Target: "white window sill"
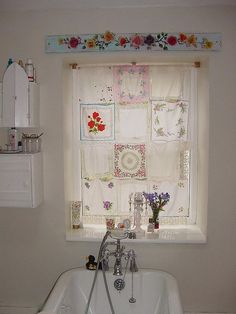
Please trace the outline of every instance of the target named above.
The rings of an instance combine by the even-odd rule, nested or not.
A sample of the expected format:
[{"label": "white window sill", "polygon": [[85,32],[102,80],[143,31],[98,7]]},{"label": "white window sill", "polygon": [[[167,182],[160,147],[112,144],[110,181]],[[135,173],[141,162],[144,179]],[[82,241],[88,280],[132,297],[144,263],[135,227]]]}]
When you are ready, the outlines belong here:
[{"label": "white window sill", "polygon": [[[206,236],[197,225],[161,225],[159,230],[152,233],[147,233],[146,231],[142,234],[136,234],[136,239],[128,239],[122,240],[126,242],[141,243],[183,243],[181,244],[188,243],[197,244],[206,243]],[[79,241],[100,242],[104,236],[106,231],[105,227],[101,225],[91,225],[87,224],[89,225],[84,225],[84,227],[80,229],[67,231],[66,238],[67,241]],[[146,230],[146,226],[143,226],[143,229]]]}]

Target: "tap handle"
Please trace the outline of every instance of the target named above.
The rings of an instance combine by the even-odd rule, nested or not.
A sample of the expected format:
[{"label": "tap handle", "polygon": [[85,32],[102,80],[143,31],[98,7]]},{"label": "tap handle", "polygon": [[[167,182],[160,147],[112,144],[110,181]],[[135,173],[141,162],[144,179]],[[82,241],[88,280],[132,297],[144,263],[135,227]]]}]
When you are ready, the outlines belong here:
[{"label": "tap handle", "polygon": [[130,239],[136,239],[136,233],[132,231],[128,231],[127,233],[127,237]]},{"label": "tap handle", "polygon": [[102,262],[102,268],[104,271],[108,271],[109,269],[108,259],[103,259]]},{"label": "tap handle", "polygon": [[129,259],[130,258],[132,259],[136,257],[136,254],[134,250],[132,249],[131,248],[128,252]]},{"label": "tap handle", "polygon": [[130,264],[130,271],[133,272],[138,272],[138,269],[135,258],[134,256],[132,259],[131,257]]}]

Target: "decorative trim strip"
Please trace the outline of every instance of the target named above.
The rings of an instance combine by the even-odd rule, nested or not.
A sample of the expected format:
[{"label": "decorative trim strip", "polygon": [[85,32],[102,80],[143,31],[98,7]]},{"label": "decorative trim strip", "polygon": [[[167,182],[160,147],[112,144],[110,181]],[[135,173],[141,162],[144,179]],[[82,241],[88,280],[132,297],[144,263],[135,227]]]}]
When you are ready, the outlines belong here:
[{"label": "decorative trim strip", "polygon": [[[167,217],[160,217],[160,223],[166,225],[185,225],[188,223],[187,220],[189,218],[178,216],[180,217],[175,216],[169,217],[165,216]],[[82,220],[84,224],[100,224],[105,226],[105,220],[104,215],[94,215],[90,216],[85,213],[84,212]],[[115,224],[117,224],[123,219],[128,219],[131,217],[130,216],[123,214],[124,215],[120,214],[119,215],[113,214],[115,215],[109,215],[112,216],[115,220]],[[152,216],[142,216],[141,220],[142,224],[148,224],[149,218]]]},{"label": "decorative trim strip", "polygon": [[52,53],[85,52],[89,51],[93,52],[116,51],[193,51],[219,51],[221,48],[221,34],[217,33],[163,33],[165,32],[147,34],[141,33],[134,33],[132,34],[128,33],[122,34],[118,33],[116,34],[110,31],[106,31],[105,33],[99,34],[75,35],[50,35],[46,37],[46,45],[45,49],[46,53]]}]

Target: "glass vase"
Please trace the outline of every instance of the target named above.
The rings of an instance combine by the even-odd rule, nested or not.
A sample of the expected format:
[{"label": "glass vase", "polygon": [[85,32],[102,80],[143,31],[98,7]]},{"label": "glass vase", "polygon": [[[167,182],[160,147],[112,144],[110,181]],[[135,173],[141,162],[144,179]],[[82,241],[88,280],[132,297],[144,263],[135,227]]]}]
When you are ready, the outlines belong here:
[{"label": "glass vase", "polygon": [[157,213],[153,212],[153,219],[154,229],[159,229],[159,215]]},{"label": "glass vase", "polygon": [[153,223],[154,225],[154,229],[159,229],[159,217],[157,217]]}]

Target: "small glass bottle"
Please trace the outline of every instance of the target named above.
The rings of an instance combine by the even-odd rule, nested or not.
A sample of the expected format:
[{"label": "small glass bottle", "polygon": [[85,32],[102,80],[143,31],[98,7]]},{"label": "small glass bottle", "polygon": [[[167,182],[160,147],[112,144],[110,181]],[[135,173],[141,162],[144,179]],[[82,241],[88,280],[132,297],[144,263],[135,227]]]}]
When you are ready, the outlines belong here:
[{"label": "small glass bottle", "polygon": [[12,128],[10,128],[8,132],[9,142],[11,152],[12,151],[18,150],[18,132],[16,128],[14,127]]},{"label": "small glass bottle", "polygon": [[153,218],[149,218],[149,223],[147,227],[147,232],[154,232],[154,229]]},{"label": "small glass bottle", "polygon": [[25,70],[28,77],[28,79],[30,82],[34,82],[34,68],[33,64],[32,59],[28,58],[27,61],[27,63],[25,65]]}]

